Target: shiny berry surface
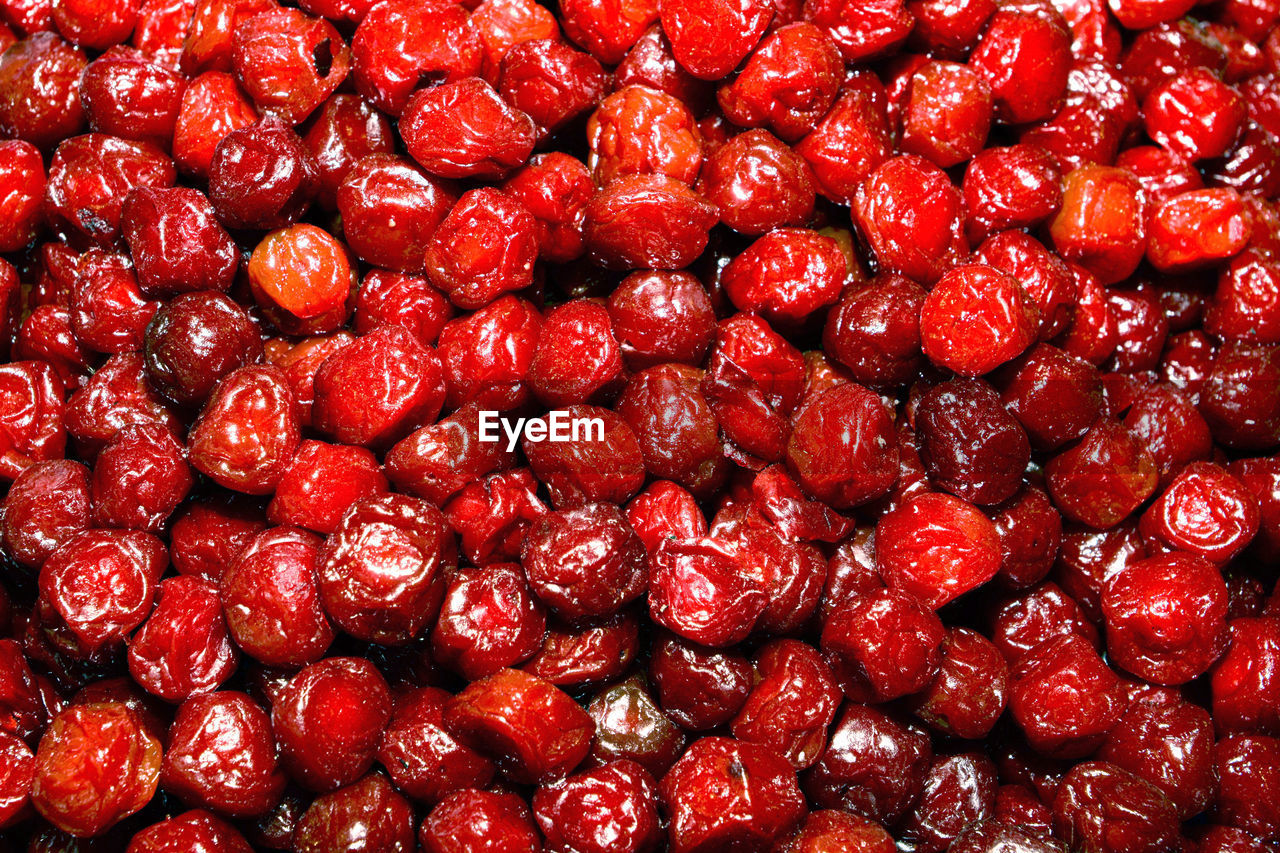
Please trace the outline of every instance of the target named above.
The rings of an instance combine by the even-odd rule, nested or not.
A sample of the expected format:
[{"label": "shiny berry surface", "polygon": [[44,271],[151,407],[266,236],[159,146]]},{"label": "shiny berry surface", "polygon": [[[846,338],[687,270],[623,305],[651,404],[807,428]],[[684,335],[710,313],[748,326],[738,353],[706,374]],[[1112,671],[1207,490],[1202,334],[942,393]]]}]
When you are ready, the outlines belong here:
[{"label": "shiny berry surface", "polygon": [[1280,835],[1280,0],[298,0],[0,0],[0,852],[351,853],[1274,853]]}]

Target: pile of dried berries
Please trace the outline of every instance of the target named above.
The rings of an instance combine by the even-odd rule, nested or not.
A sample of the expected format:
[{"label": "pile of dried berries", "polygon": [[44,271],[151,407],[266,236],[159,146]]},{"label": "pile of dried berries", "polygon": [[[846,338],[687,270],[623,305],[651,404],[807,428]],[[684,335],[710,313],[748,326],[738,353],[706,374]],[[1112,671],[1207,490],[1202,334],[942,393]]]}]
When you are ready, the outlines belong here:
[{"label": "pile of dried berries", "polygon": [[38,853],[240,853],[245,850],[608,853],[1276,853],[1280,843],[1280,348],[1280,0],[559,0],[175,0],[0,0],[0,534],[0,849]]}]

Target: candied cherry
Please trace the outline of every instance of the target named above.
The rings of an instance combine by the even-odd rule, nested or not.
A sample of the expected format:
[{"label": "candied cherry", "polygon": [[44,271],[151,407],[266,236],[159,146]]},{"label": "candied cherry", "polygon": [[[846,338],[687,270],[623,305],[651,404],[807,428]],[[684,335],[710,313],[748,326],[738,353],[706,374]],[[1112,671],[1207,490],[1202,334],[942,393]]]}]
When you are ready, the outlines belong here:
[{"label": "candied cherry", "polygon": [[723,0],[702,0],[695,4],[658,0],[658,10],[663,29],[669,39],[675,59],[693,75],[701,79],[717,79],[725,76],[739,65],[753,50],[773,18],[771,4],[758,0],[732,4]]},{"label": "candied cherry", "polygon": [[70,706],[56,716],[42,737],[35,758],[35,769],[30,798],[38,813],[56,827],[78,837],[91,837],[103,832],[149,803],[160,779],[161,745],[131,708],[120,702],[98,702]]},{"label": "candied cherry", "polygon": [[151,610],[157,582],[167,563],[167,550],[156,537],[140,531],[110,530],[86,530],[68,539],[44,561],[39,574],[40,605],[53,613],[68,629],[82,652],[89,655],[120,642],[146,619]]},{"label": "candied cherry", "polygon": [[946,635],[940,619],[923,603],[907,591],[880,589],[855,596],[829,614],[822,629],[820,646],[826,654],[843,691],[853,701],[882,702],[922,690],[934,679],[942,658],[941,647]]},{"label": "candied cherry", "polygon": [[431,88],[419,89],[410,96],[401,116],[400,130],[409,153],[427,172],[446,178],[498,178],[527,161],[536,140],[536,126],[529,116],[507,104],[492,86],[477,77],[470,77]]},{"label": "candied cherry", "polygon": [[0,150],[3,154],[3,163],[0,167],[0,186],[5,192],[0,204],[0,213],[3,223],[0,227],[0,251],[14,252],[24,248],[35,240],[41,220],[41,201],[44,195],[45,177],[44,164],[37,147],[23,140],[6,140],[0,143]]},{"label": "candied cherry", "polygon": [[85,127],[85,114],[80,98],[80,79],[88,64],[84,50],[65,41],[55,32],[41,30],[19,41],[0,56],[0,133],[7,138],[21,139],[41,149],[52,150],[61,140],[74,136]]},{"label": "candied cherry", "polygon": [[796,640],[776,640],[762,648],[756,660],[757,682],[730,726],[735,737],[741,741],[767,746],[782,756],[799,771],[817,762],[826,745],[827,730],[834,718],[842,696],[828,667],[815,648]]},{"label": "candied cherry", "polygon": [[1121,853],[1145,853],[1168,848],[1176,843],[1178,820],[1173,805],[1158,788],[1140,776],[1104,761],[1088,761],[1075,766],[1064,778],[1058,788],[1053,803],[1054,833],[1076,848],[1100,848]]},{"label": "candied cherry", "polygon": [[1154,460],[1141,441],[1122,424],[1109,418],[1097,422],[1079,442],[1050,459],[1045,468],[1048,491],[1058,509],[1068,518],[1098,529],[1112,528],[1125,519],[1154,493],[1159,477]]},{"label": "candied cherry", "polygon": [[252,849],[241,833],[230,824],[207,811],[195,809],[153,824],[135,835],[130,843],[126,853],[164,853],[177,849],[188,850],[192,853],[213,853],[220,850],[229,853],[251,853]]},{"label": "candied cherry", "polygon": [[377,447],[389,446],[423,423],[434,421],[442,406],[445,394],[442,366],[435,351],[424,346],[410,331],[399,325],[385,325],[377,328],[327,357],[314,375],[313,423],[319,431],[343,444]]},{"label": "candied cherry", "polygon": [[718,208],[684,183],[660,174],[621,176],[597,191],[587,203],[584,213],[583,236],[589,258],[608,269],[680,269],[692,263],[707,245],[711,228],[718,220]]},{"label": "candied cherry", "polygon": [[168,701],[180,701],[195,693],[214,689],[232,675],[238,662],[238,654],[231,642],[223,615],[217,586],[208,580],[190,575],[166,579],[159,584],[156,608],[130,643],[128,655],[130,675],[151,693]]},{"label": "candied cherry", "polygon": [[285,775],[278,767],[271,726],[267,713],[246,694],[234,691],[219,691],[195,695],[184,701],[178,710],[171,728],[161,778],[164,788],[193,806],[212,809],[227,815],[241,817],[261,814],[277,804],[285,787]]},{"label": "candied cherry", "polygon": [[292,129],[272,116],[252,125],[232,130],[217,145],[209,167],[208,195],[219,218],[228,228],[266,230],[284,227],[299,219],[307,210],[320,185],[317,167],[301,139]]},{"label": "candied cherry", "polygon": [[1162,791],[1184,819],[1198,814],[1211,804],[1216,786],[1213,764],[1214,729],[1209,714],[1201,708],[1184,700],[1165,705],[1134,703],[1111,732],[1098,754],[1099,758],[1138,775]]},{"label": "candied cherry", "polygon": [[28,569],[38,570],[48,557],[71,537],[89,528],[92,522],[90,472],[83,464],[70,460],[52,460],[31,465],[14,480],[3,502],[4,512],[0,520],[0,537],[6,554]]},{"label": "candied cherry", "polygon": [[932,728],[945,734],[966,739],[981,739],[988,735],[1006,706],[1008,693],[1008,667],[998,648],[989,640],[973,630],[957,627],[950,629],[942,648],[942,659],[933,682],[911,702],[913,713]]},{"label": "candied cherry", "polygon": [[879,78],[869,72],[853,72],[833,106],[809,133],[797,143],[795,149],[809,164],[820,192],[827,198],[842,204],[853,204],[864,181],[893,155],[893,132],[887,112],[887,99],[884,87]]},{"label": "candied cherry", "polygon": [[386,494],[364,498],[352,504],[328,537],[319,555],[318,588],[323,609],[343,631],[366,641],[388,644],[404,643],[420,632],[438,612],[444,589],[443,570],[453,561],[453,540],[442,512],[424,500],[407,496]]},{"label": "candied cherry", "polygon": [[483,308],[506,293],[526,289],[534,283],[534,264],[538,256],[537,221],[518,199],[497,189],[485,187],[466,192],[439,223],[425,248],[424,262],[431,283],[448,296],[456,307],[471,310]]},{"label": "candied cherry", "polygon": [[1162,684],[1181,684],[1205,672],[1227,647],[1227,588],[1217,568],[1200,556],[1175,552],[1133,562],[1107,580],[1102,600],[1109,656],[1115,663],[1149,681]]},{"label": "candied cherry", "polygon": [[167,296],[188,291],[226,291],[230,289],[239,261],[235,243],[216,218],[214,207],[200,190],[184,187],[137,187],[126,197],[121,214],[122,232],[128,244],[139,286],[145,295]]},{"label": "candied cherry", "polygon": [[713,306],[705,288],[694,276],[686,272],[648,271],[633,273],[625,278],[609,296],[606,306],[623,360],[631,368],[638,369],[671,362],[699,364],[710,346],[714,332],[715,320]]},{"label": "candied cherry", "polygon": [[273,704],[271,722],[283,766],[293,779],[309,789],[323,792],[335,790],[359,779],[373,763],[379,740],[391,717],[391,697],[385,678],[367,659],[347,657],[330,657],[307,666],[290,680]]},{"label": "candied cherry", "polygon": [[670,819],[669,840],[672,853],[737,846],[767,848],[782,840],[799,825],[805,814],[804,801],[791,766],[767,747],[722,737],[705,737],[695,742],[660,781],[659,790]]},{"label": "candied cherry", "polygon": [[841,58],[834,42],[822,30],[807,22],[787,23],[768,33],[749,57],[735,79],[718,90],[717,99],[726,117],[738,125],[749,128],[765,126],[784,141],[795,142],[814,129],[827,113],[839,93],[842,70]]},{"label": "candied cherry", "polygon": [[509,792],[464,788],[449,795],[436,806],[421,824],[417,835],[425,853],[447,853],[460,849],[492,849],[507,853],[538,853],[543,849],[536,825],[526,803],[519,795]]},{"label": "candied cherry", "polygon": [[541,787],[535,792],[532,803],[535,818],[551,849],[575,850],[584,853],[604,853],[611,851],[634,853],[657,848],[661,840],[660,820],[658,815],[656,784],[648,772],[634,761],[620,760]]},{"label": "candied cherry", "polygon": [[361,159],[371,154],[392,154],[394,148],[390,123],[386,117],[365,100],[353,95],[337,93],[331,96],[325,101],[311,126],[302,136],[303,143],[313,159],[318,173],[319,187],[317,202],[330,211],[336,207],[336,192],[348,173]]},{"label": "candied cherry", "polygon": [[187,438],[190,464],[222,486],[250,494],[269,494],[280,481],[300,440],[297,405],[281,371],[273,367],[245,366],[232,371],[218,382]]},{"label": "candied cherry", "polygon": [[589,754],[594,721],[565,693],[544,679],[519,670],[504,669],[470,684],[446,704],[444,714],[445,729],[461,743],[492,758],[505,775],[513,781],[527,783],[545,782],[566,775]]},{"label": "candied cherry", "polygon": [[1055,247],[1064,260],[1078,263],[1106,285],[1117,283],[1131,275],[1144,256],[1147,241],[1146,204],[1140,183],[1130,171],[1104,165],[1090,164],[1071,170],[1064,179],[1062,205],[1048,227]]},{"label": "candied cherry", "polygon": [[144,351],[147,374],[153,387],[174,402],[188,406],[199,404],[208,397],[220,379],[233,371],[256,361],[262,354],[262,341],[259,329],[245,310],[225,295],[210,291],[181,294],[159,308],[147,329]]},{"label": "candied cherry", "polygon": [[399,788],[415,800],[434,805],[452,792],[463,788],[487,785],[494,773],[493,764],[479,754],[455,741],[443,727],[443,709],[450,696],[447,692],[434,687],[420,687],[396,695],[393,716],[380,741],[376,757]]},{"label": "candied cherry", "polygon": [[95,463],[91,486],[91,494],[95,519],[101,526],[158,532],[185,498],[194,484],[194,478],[188,465],[184,451],[167,428],[157,424],[135,424],[123,428],[100,452]]},{"label": "candied cherry", "polygon": [[232,130],[252,125],[258,118],[258,112],[231,74],[220,71],[208,71],[192,79],[186,87],[174,128],[173,143],[173,155],[175,163],[184,174],[207,179],[212,158],[219,142]]},{"label": "candied cherry", "polygon": [[245,653],[267,666],[298,667],[320,659],[334,638],[334,631],[321,605],[317,586],[320,539],[313,534],[295,528],[282,527],[264,530],[251,538],[221,577],[220,591],[228,627],[236,643]]},{"label": "candied cherry", "polygon": [[1121,680],[1106,664],[1087,638],[1077,633],[1066,633],[1043,641],[1029,650],[1011,669],[1009,706],[1013,719],[1021,728],[1031,746],[1042,754],[1057,758],[1084,757],[1101,745],[1125,711],[1125,696]]},{"label": "candied cherry", "polygon": [[959,191],[941,169],[919,156],[904,154],[887,161],[873,172],[859,189],[854,204],[855,220],[874,253],[880,269],[905,276],[925,284],[932,284],[967,251],[967,242],[962,228],[963,202]]},{"label": "candied cherry", "polygon": [[371,773],[354,783],[316,798],[299,820],[294,833],[294,848],[300,853],[318,853],[322,851],[362,846],[390,853],[411,853],[415,848],[413,825],[413,810],[408,800],[381,774]]},{"label": "candied cherry", "polygon": [[428,244],[455,201],[455,196],[446,183],[427,174],[405,158],[386,153],[372,153],[351,166],[336,192],[336,205],[343,222],[343,234],[353,252],[368,263],[407,273],[423,273],[427,267]]},{"label": "candied cherry", "polygon": [[241,20],[234,25],[231,49],[231,56],[237,80],[261,111],[278,117],[287,125],[296,125],[313,113],[339,86],[347,76],[350,64],[350,49],[332,24],[322,18],[313,17],[297,9],[268,5],[265,10]]},{"label": "candied cherry", "polygon": [[1154,141],[1191,161],[1220,157],[1231,147],[1246,117],[1246,109],[1242,96],[1209,69],[1193,67],[1167,79],[1152,89],[1143,102],[1146,132]]},{"label": "candied cherry", "polygon": [[1142,517],[1139,528],[1149,543],[1159,548],[1173,548],[1201,555],[1218,564],[1226,563],[1253,539],[1258,529],[1259,513],[1255,498],[1239,480],[1222,467],[1208,462],[1192,462],[1182,469]]},{"label": "candied cherry", "polygon": [[826,32],[836,44],[846,63],[852,64],[888,53],[904,42],[911,31],[915,19],[900,0],[878,0],[865,4],[848,3],[843,0],[806,0],[802,5],[802,16]]},{"label": "candied cherry", "polygon": [[373,4],[359,22],[351,43],[353,80],[358,91],[380,110],[394,116],[400,115],[420,81],[454,82],[478,74],[481,68],[482,48],[480,38],[464,7],[452,4],[418,4],[396,0],[386,0]]},{"label": "candied cherry", "polygon": [[263,307],[283,313],[286,319],[308,320],[327,319],[336,311],[340,314],[337,325],[345,318],[344,307],[353,284],[351,263],[342,244],[330,234],[315,226],[303,223],[279,229],[268,234],[254,248],[247,265],[248,278],[255,297]]},{"label": "candied cherry", "polygon": [[837,300],[848,277],[848,264],[836,240],[819,232],[805,229],[785,228],[767,233],[728,264],[721,273],[721,285],[735,306],[742,311],[759,312],[768,320],[784,324],[797,324],[813,313]]},{"label": "candied cherry", "polygon": [[786,447],[787,468],[807,492],[836,508],[847,508],[867,502],[885,493],[897,478],[897,440],[883,403],[876,394],[854,383],[847,383],[824,391],[798,409],[793,418],[792,431]]},{"label": "candied cherry", "polygon": [[933,751],[928,733],[877,708],[858,704],[846,704],[830,736],[829,744],[819,761],[803,778],[804,789],[813,803],[822,809],[837,809],[890,826],[897,824],[910,810],[923,790],[928,769],[932,763]]},{"label": "candied cherry", "polygon": [[1017,280],[996,268],[980,264],[966,264],[954,268],[942,276],[924,300],[920,313],[920,335],[924,354],[935,364],[965,376],[977,376],[988,372],[1020,355],[1034,340],[1038,332],[1040,320],[1036,302]]}]

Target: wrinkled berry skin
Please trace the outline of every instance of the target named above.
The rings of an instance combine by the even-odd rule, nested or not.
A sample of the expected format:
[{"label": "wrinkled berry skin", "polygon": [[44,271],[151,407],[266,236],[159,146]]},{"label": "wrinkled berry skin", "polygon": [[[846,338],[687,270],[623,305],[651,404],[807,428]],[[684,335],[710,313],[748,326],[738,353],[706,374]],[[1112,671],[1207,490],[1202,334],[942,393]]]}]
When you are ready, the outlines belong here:
[{"label": "wrinkled berry skin", "polygon": [[1216,786],[1213,765],[1213,724],[1207,712],[1190,703],[1175,702],[1165,705],[1135,703],[1112,731],[1099,753],[1100,758],[1136,774],[1161,790],[1184,818],[1200,813],[1211,803]]},{"label": "wrinkled berry skin", "polygon": [[364,847],[396,853],[409,853],[414,849],[413,812],[410,803],[380,774],[372,773],[351,785],[317,797],[301,818],[294,833],[294,848],[302,853],[354,847]]},{"label": "wrinkled berry skin", "polygon": [[693,642],[712,647],[728,646],[741,641],[750,633],[767,604],[763,580],[745,572],[737,549],[710,537],[692,540],[669,540],[661,545],[651,560],[648,583],[650,616],[656,623]]},{"label": "wrinkled berry skin", "polygon": [[[823,628],[820,643],[846,695],[854,701],[881,702],[916,692],[932,682],[940,664],[945,631],[938,617],[909,592],[883,589],[855,597],[829,615]],[[890,648],[896,649],[892,657],[887,653]]]},{"label": "wrinkled berry skin", "polygon": [[631,175],[618,178],[596,192],[588,202],[584,211],[583,238],[590,258],[606,268],[675,270],[688,266],[707,245],[709,231],[719,218],[715,206],[681,182],[661,175]]},{"label": "wrinkled berry skin", "polygon": [[210,164],[209,197],[222,223],[232,229],[270,230],[290,224],[304,213],[318,189],[319,178],[315,164],[298,136],[281,122],[266,120],[255,125],[231,131],[217,146]]},{"label": "wrinkled berry skin", "polygon": [[420,89],[410,97],[401,116],[401,129],[410,155],[430,173],[446,178],[498,178],[527,160],[535,142],[536,126],[526,114],[509,106],[489,84],[475,76],[433,88]]},{"label": "wrinkled berry skin", "polygon": [[953,380],[930,389],[920,400],[916,415],[916,429],[920,442],[921,458],[933,484],[963,499],[982,505],[996,504],[1012,497],[1021,483],[1022,474],[1030,460],[1030,445],[1025,431],[1004,406],[995,391],[979,380]]},{"label": "wrinkled berry skin", "polygon": [[238,646],[249,655],[269,666],[298,667],[320,659],[334,638],[334,630],[321,606],[318,588],[318,565],[321,542],[315,535],[295,528],[282,527],[263,531],[253,536],[221,578],[220,592],[229,629]]},{"label": "wrinkled berry skin", "polygon": [[451,697],[447,692],[434,687],[421,687],[397,696],[393,716],[380,741],[376,758],[399,788],[415,799],[433,806],[454,790],[487,785],[495,771],[493,764],[481,755],[457,742],[443,727],[443,707]]},{"label": "wrinkled berry skin", "polygon": [[[1104,762],[1085,762],[1075,767],[1062,781],[1054,798],[1054,830],[1071,844],[1087,850],[1106,845],[1105,849],[1120,851],[1152,851],[1166,848],[1174,843],[1177,821],[1173,806],[1157,788],[1136,775]],[[1124,807],[1123,817],[1119,821],[1111,815],[1117,806]]]},{"label": "wrinkled berry skin", "polygon": [[181,576],[164,580],[159,584],[156,607],[131,642],[128,654],[129,670],[134,679],[151,693],[171,702],[180,701],[195,693],[215,689],[236,670],[238,654],[227,630],[217,586],[204,578]]},{"label": "wrinkled berry skin", "polygon": [[422,823],[418,835],[422,848],[429,853],[445,853],[457,849],[480,849],[493,848],[495,839],[501,839],[499,850],[515,853],[537,853],[542,847],[537,828],[524,800],[514,793],[466,788],[455,792],[440,803]]},{"label": "wrinkled berry skin", "polygon": [[852,382],[824,391],[798,409],[792,420],[792,431],[786,447],[786,466],[803,488],[819,499],[838,508],[853,507],[878,497],[890,488],[897,476],[897,441],[884,406],[876,394]]},{"label": "wrinkled berry skin", "polygon": [[634,762],[623,760],[575,775],[542,788],[535,794],[532,805],[538,825],[553,849],[571,849],[591,853],[605,853],[610,850],[632,853],[656,849],[661,840],[655,783],[647,771]]},{"label": "wrinkled berry skin", "polygon": [[40,207],[45,181],[44,165],[37,148],[25,140],[7,140],[0,143],[0,150],[4,165],[0,166],[0,186],[5,187],[5,196],[0,202],[0,212],[4,224],[0,226],[0,251],[15,252],[25,247],[34,240],[40,223]]},{"label": "wrinkled berry skin", "polygon": [[79,80],[88,63],[82,50],[68,43],[53,32],[37,32],[5,52],[0,59],[0,121],[0,133],[7,138],[21,139],[41,149],[52,150],[59,141],[80,132],[86,120],[79,96]]},{"label": "wrinkled berry skin", "polygon": [[40,606],[65,625],[83,654],[90,655],[118,643],[144,620],[151,609],[157,581],[167,561],[167,553],[163,544],[152,535],[138,531],[108,530],[87,530],[70,538],[46,559],[39,573]]},{"label": "wrinkled berry skin", "polygon": [[1039,311],[1033,299],[1017,280],[997,269],[983,264],[969,264],[955,267],[943,275],[924,300],[919,316],[921,344],[924,354],[933,363],[967,377],[975,377],[989,372],[1021,354],[1035,339],[1039,324]]},{"label": "wrinkled berry skin", "polygon": [[346,632],[367,641],[391,644],[407,642],[435,617],[443,594],[443,572],[454,546],[443,515],[433,505],[417,498],[387,494],[358,501],[350,507],[320,553],[319,592],[324,611]]},{"label": "wrinkled berry skin", "polygon": [[191,465],[224,487],[250,494],[270,494],[283,475],[300,439],[299,418],[296,402],[282,372],[273,367],[245,366],[232,371],[219,382],[189,434],[188,445]]},{"label": "wrinkled berry skin", "polygon": [[697,741],[660,781],[659,790],[669,814],[671,850],[681,853],[703,849],[726,848],[735,844],[753,847],[767,847],[777,842],[797,826],[804,815],[804,802],[791,767],[777,755],[766,748],[721,737],[708,737]]},{"label": "wrinkled berry skin", "polygon": [[371,264],[407,273],[422,273],[427,269],[426,246],[456,199],[446,183],[427,174],[404,158],[385,153],[373,153],[352,165],[336,191],[336,204],[343,221],[343,234],[355,254]]},{"label": "wrinkled berry skin", "polygon": [[[1187,681],[1206,671],[1225,649],[1227,640],[1227,589],[1217,569],[1204,558],[1176,552],[1135,562],[1107,581],[1103,599],[1109,656],[1120,666],[1154,683],[1175,684]],[[1176,626],[1168,622],[1168,614],[1174,611],[1195,616],[1178,616]]]},{"label": "wrinkled berry skin", "polygon": [[51,554],[70,537],[88,528],[91,523],[90,473],[86,467],[70,460],[56,460],[33,464],[14,480],[4,501],[4,515],[0,522],[0,537],[6,553],[27,568],[37,570]]},{"label": "wrinkled berry skin", "polygon": [[804,775],[803,782],[805,791],[813,802],[823,808],[840,809],[892,826],[903,818],[923,790],[926,772],[934,756],[927,732],[890,716],[883,711],[864,705],[846,704],[831,734],[829,745],[817,764]]},{"label": "wrinkled berry skin", "polygon": [[1010,684],[1010,710],[1034,748],[1051,756],[1067,758],[1087,755],[1101,743],[1124,711],[1124,694],[1119,678],[1105,664],[1085,637],[1072,633],[1048,640],[1035,647],[1014,666]]},{"label": "wrinkled berry skin", "polygon": [[534,263],[538,256],[537,221],[519,200],[492,188],[480,188],[464,194],[439,224],[426,247],[423,261],[432,284],[449,296],[454,305],[464,309],[482,309],[504,293],[526,289],[533,284]]},{"label": "wrinkled berry skin", "polygon": [[1064,179],[1062,203],[1049,228],[1054,245],[1064,259],[1081,265],[1105,284],[1113,284],[1129,276],[1143,258],[1146,247],[1146,207],[1141,187],[1136,178],[1129,171],[1100,165],[1085,165],[1068,173]]},{"label": "wrinkled berry skin", "polygon": [[541,678],[518,670],[505,669],[483,679],[473,682],[446,705],[444,715],[445,728],[462,743],[494,760],[502,772],[513,781],[525,783],[543,782],[565,775],[582,761],[589,752],[594,722],[568,695]]},{"label": "wrinkled berry skin", "polygon": [[906,591],[928,606],[935,609],[991,579],[999,569],[1000,561],[998,532],[993,524],[970,503],[954,496],[930,493],[920,495],[882,516],[876,527],[877,546],[876,561],[881,576],[889,587]]},{"label": "wrinkled berry skin", "polygon": [[187,187],[136,187],[126,197],[121,214],[122,232],[128,244],[141,289],[148,295],[167,295],[191,291],[208,290],[224,292],[230,288],[239,260],[233,240],[217,219],[212,205],[203,193]]},{"label": "wrinkled berry skin", "polygon": [[106,249],[120,236],[122,207],[130,191],[137,187],[170,187],[175,181],[174,163],[157,147],[145,142],[135,142],[104,134],[90,133],[70,138],[58,145],[49,167],[49,178],[45,191],[45,207],[47,216]]},{"label": "wrinkled berry skin", "polygon": [[272,523],[298,526],[323,534],[333,533],[347,509],[358,501],[388,491],[388,485],[373,454],[364,449],[305,440],[299,446],[267,509],[267,517]]},{"label": "wrinkled berry skin", "polygon": [[873,173],[858,191],[854,206],[856,221],[871,247],[882,270],[902,275],[925,284],[934,283],[967,247],[960,221],[962,206],[961,194],[938,167],[915,155],[902,155],[886,162]]},{"label": "wrinkled berry skin", "polygon": [[236,691],[218,691],[193,696],[180,705],[171,729],[162,774],[163,787],[192,806],[208,808],[230,816],[254,816],[267,811],[279,801],[287,779],[278,764],[269,715],[247,695]]},{"label": "wrinkled berry skin", "polygon": [[885,388],[904,384],[913,376],[923,360],[920,341],[920,312],[926,297],[924,289],[909,279],[898,276],[882,275],[844,295],[828,314],[823,333],[823,349],[851,374],[853,379],[872,388]]},{"label": "wrinkled berry skin", "polygon": [[573,510],[545,514],[533,524],[525,538],[522,561],[533,592],[557,614],[569,620],[611,615],[643,592],[645,581],[645,558],[643,545],[619,511],[610,504],[594,503]]},{"label": "wrinkled berry skin", "polygon": [[193,853],[209,853],[220,850],[229,853],[249,853],[252,849],[239,831],[225,821],[204,810],[192,810],[152,825],[134,836],[128,849],[128,853],[162,853],[177,849],[189,850]]},{"label": "wrinkled berry skin", "polygon": [[38,812],[57,828],[81,838],[97,835],[143,807],[155,793],[160,774],[161,744],[148,732],[135,712],[119,701],[70,706],[55,718],[45,733],[36,752],[35,776],[32,785],[32,802]]},{"label": "wrinkled berry skin", "polygon": [[355,781],[373,764],[379,738],[391,717],[391,698],[385,679],[369,661],[360,658],[332,657],[307,666],[285,686],[273,706],[271,724],[280,750],[281,762],[292,777],[311,790],[330,791]]},{"label": "wrinkled berry skin", "polygon": [[1125,427],[1113,421],[1101,420],[1093,427],[1078,444],[1050,460],[1046,467],[1047,483],[1051,497],[1064,516],[1098,529],[1111,528],[1124,519],[1153,493],[1159,481],[1153,458]]},{"label": "wrinkled berry skin", "polygon": [[[443,379],[439,358],[434,351],[425,347],[405,328],[389,324],[376,329],[326,359],[316,373],[313,418],[317,428],[341,443],[363,446],[384,446],[392,444],[423,422],[434,420],[444,401]],[[351,393],[354,388],[369,388],[374,381],[385,390],[356,397]]]},{"label": "wrinkled berry skin", "polygon": [[827,666],[815,649],[795,640],[782,639],[763,648],[756,660],[760,680],[732,722],[732,731],[739,740],[760,744],[774,749],[799,771],[815,763],[826,745],[826,732],[836,713],[842,695]]}]

